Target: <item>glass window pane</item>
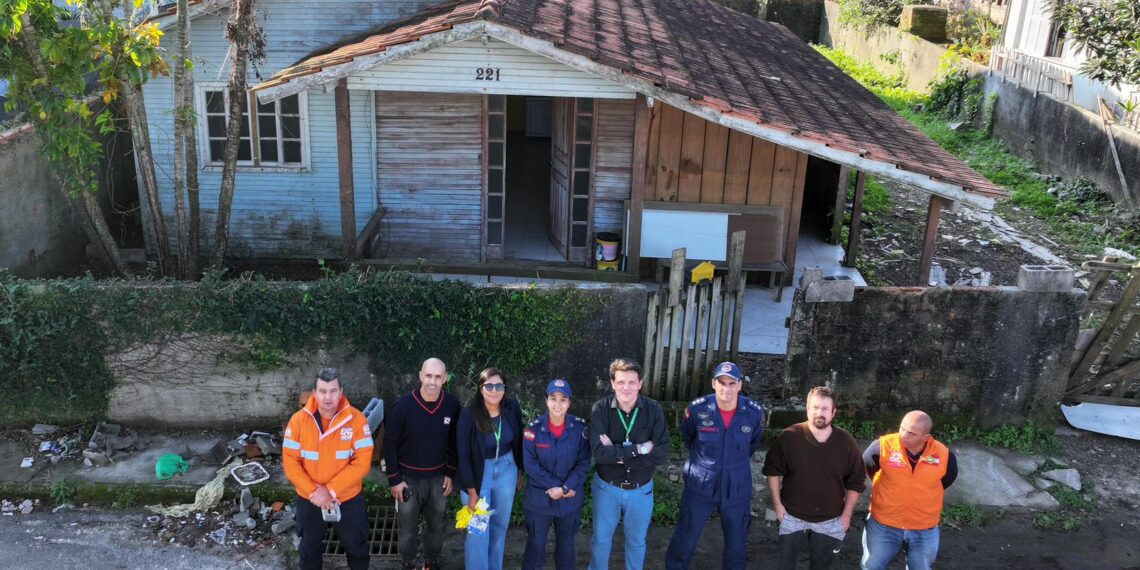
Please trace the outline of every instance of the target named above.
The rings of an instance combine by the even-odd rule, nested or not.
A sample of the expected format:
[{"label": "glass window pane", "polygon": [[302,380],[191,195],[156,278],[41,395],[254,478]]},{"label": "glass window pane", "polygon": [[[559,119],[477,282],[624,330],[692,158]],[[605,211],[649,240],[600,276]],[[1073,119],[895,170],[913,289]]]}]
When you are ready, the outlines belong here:
[{"label": "glass window pane", "polygon": [[225,113],[224,94],[220,91],[209,91],[205,93],[206,99],[206,113]]},{"label": "glass window pane", "polygon": [[260,137],[265,138],[276,138],[277,134],[276,129],[276,118],[272,115],[265,116],[263,115],[259,115],[258,120]]},{"label": "glass window pane", "polygon": [[219,162],[223,161],[225,141],[223,140],[211,140],[209,143],[209,151],[210,155],[209,160],[211,162]]},{"label": "glass window pane", "polygon": [[207,121],[208,133],[210,137],[219,137],[224,138],[225,134],[226,120],[224,116],[208,116]]},{"label": "glass window pane", "polygon": [[[273,102],[268,103],[257,103],[257,109],[259,116],[271,116],[276,113],[275,106]],[[254,96],[252,101],[258,101]]]},{"label": "glass window pane", "polygon": [[586,230],[587,226],[584,224],[574,224],[572,228],[571,247],[584,247],[586,244]]},{"label": "glass window pane", "polygon": [[283,162],[290,163],[302,163],[302,158],[301,145],[300,141],[284,141],[282,145],[283,146],[284,158]]},{"label": "glass window pane", "polygon": [[573,214],[572,221],[579,222],[584,222],[588,221],[588,208],[589,202],[588,198],[575,198],[573,201]]},{"label": "glass window pane", "polygon": [[281,119],[282,138],[300,138],[300,117],[283,117]]},{"label": "glass window pane", "polygon": [[489,138],[494,139],[500,139],[504,138],[504,134],[505,116],[501,114],[492,114],[488,116],[489,124]]},{"label": "glass window pane", "polygon": [[503,197],[500,195],[490,195],[488,198],[488,219],[502,219],[502,207]]},{"label": "glass window pane", "polygon": [[502,166],[504,161],[504,143],[493,142],[488,144],[489,148],[488,164],[491,166]]},{"label": "glass window pane", "polygon": [[591,98],[577,98],[577,109],[578,113],[592,113],[593,109],[594,100]]},{"label": "glass window pane", "polygon": [[590,179],[588,172],[576,172],[574,176],[574,194],[578,196],[588,196]]},{"label": "glass window pane", "polygon": [[489,111],[505,111],[505,96],[499,95],[488,96]]},{"label": "glass window pane", "polygon": [[488,242],[489,245],[502,245],[502,222],[488,222],[487,226]]},{"label": "glass window pane", "polygon": [[592,123],[593,119],[589,116],[577,116],[576,123],[575,140],[579,142],[587,142],[591,141]]},{"label": "glass window pane", "polygon": [[238,161],[248,161],[252,160],[251,152],[250,147],[250,139],[242,139],[239,144],[238,157]]},{"label": "glass window pane", "polygon": [[589,168],[591,163],[591,147],[593,146],[587,143],[584,144],[575,144],[575,162],[574,164],[575,168]]},{"label": "glass window pane", "polygon": [[250,136],[249,124],[248,115],[243,114],[241,124],[241,137],[246,138]]},{"label": "glass window pane", "polygon": [[280,114],[293,115],[299,114],[299,95],[292,95],[279,100]]},{"label": "glass window pane", "polygon": [[260,159],[264,162],[278,162],[278,152],[276,140],[263,140],[260,141]]},{"label": "glass window pane", "polygon": [[488,169],[488,191],[494,193],[501,193],[503,190],[503,171],[499,169]]}]

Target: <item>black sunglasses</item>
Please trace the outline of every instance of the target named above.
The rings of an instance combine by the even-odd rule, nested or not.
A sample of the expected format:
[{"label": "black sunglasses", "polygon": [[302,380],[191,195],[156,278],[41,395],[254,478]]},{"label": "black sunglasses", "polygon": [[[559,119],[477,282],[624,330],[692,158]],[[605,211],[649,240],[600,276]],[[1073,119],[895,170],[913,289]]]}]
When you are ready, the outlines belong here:
[{"label": "black sunglasses", "polygon": [[506,385],[503,383],[485,383],[481,385],[483,389],[488,392],[505,391]]}]

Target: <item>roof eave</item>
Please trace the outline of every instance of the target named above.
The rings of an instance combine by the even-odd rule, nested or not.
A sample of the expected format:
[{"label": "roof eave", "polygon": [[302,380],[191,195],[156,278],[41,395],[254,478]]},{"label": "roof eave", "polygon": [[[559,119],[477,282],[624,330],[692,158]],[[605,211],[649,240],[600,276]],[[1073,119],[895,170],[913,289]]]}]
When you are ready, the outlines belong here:
[{"label": "roof eave", "polygon": [[[204,14],[223,8],[227,8],[232,4],[233,0],[201,0],[201,2],[189,5],[189,18],[191,21]],[[148,18],[149,22],[157,23],[160,30],[167,31],[173,29],[177,22],[177,14],[175,10],[171,12],[162,14]]]}]

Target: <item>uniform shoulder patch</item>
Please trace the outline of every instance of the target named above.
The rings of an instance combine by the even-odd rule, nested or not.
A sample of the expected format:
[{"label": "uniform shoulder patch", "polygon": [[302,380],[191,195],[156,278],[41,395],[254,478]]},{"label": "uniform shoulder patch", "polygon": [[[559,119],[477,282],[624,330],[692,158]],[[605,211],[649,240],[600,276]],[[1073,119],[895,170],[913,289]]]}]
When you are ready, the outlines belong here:
[{"label": "uniform shoulder patch", "polygon": [[706,398],[706,396],[702,396],[693,400],[690,404],[695,406],[700,404],[704,402]]},{"label": "uniform shoulder patch", "polygon": [[541,423],[541,417],[537,418],[536,418],[530,422],[529,421],[528,427],[539,427]]},{"label": "uniform shoulder patch", "polygon": [[534,431],[529,428],[524,429],[523,435],[524,439],[532,441],[535,440],[535,435]]}]

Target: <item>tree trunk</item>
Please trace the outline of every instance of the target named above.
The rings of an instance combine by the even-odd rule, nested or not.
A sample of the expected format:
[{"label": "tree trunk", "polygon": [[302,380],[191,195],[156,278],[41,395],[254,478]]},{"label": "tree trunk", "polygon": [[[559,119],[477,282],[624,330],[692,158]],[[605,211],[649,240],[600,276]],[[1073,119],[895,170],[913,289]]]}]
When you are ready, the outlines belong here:
[{"label": "tree trunk", "polygon": [[190,111],[185,105],[186,50],[188,41],[186,30],[188,19],[187,13],[188,5],[187,0],[177,0],[176,38],[177,46],[174,59],[173,80],[175,91],[174,128],[174,185],[175,217],[177,233],[178,277],[183,279],[190,277],[189,268],[189,230],[186,209],[186,144],[187,132],[191,127],[186,114]]},{"label": "tree trunk", "polygon": [[[226,25],[226,35],[234,47],[233,65],[227,87],[229,99],[228,106],[227,138],[223,158],[223,167],[216,221],[215,241],[210,261],[212,267],[219,268],[223,265],[228,243],[228,236],[233,198],[236,182],[236,166],[240,140],[243,113],[247,107],[247,70],[250,59],[261,59],[264,52],[264,42],[256,21],[253,8],[254,0],[237,0],[233,3],[230,21]],[[251,153],[254,152],[251,136]],[[251,125],[251,131],[257,125]]]},{"label": "tree trunk", "polygon": [[[193,74],[188,72],[184,76],[183,103],[189,111],[190,128],[187,129],[185,170],[186,174],[186,186],[189,203],[189,217],[188,278],[195,280],[199,279],[200,239],[200,212],[198,168],[198,143],[196,118],[193,114],[194,106],[194,85]],[[187,40],[184,58],[188,62],[191,58],[191,44]],[[186,30],[187,39],[190,37],[190,24],[188,20]]]},{"label": "tree trunk", "polygon": [[[80,219],[80,223],[90,242],[98,246],[104,260],[108,262],[116,273],[122,277],[130,277],[130,270],[122,259],[119,249],[112,236],[94,194],[86,191],[80,196],[72,196],[64,183],[57,178],[59,189],[74,207]],[[37,75],[46,80],[48,74],[41,56],[39,37],[29,17],[25,13],[21,18],[21,36]]]}]

